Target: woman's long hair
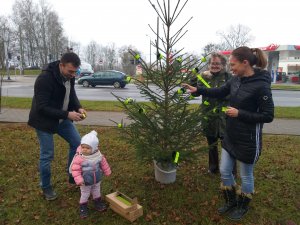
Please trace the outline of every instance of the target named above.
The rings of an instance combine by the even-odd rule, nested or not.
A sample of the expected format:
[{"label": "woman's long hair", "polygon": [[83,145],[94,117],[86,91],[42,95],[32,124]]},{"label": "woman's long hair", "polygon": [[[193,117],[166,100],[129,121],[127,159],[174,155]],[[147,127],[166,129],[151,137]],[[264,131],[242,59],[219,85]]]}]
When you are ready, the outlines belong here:
[{"label": "woman's long hair", "polygon": [[260,68],[263,69],[267,66],[267,60],[265,55],[261,49],[257,48],[251,48],[244,46],[237,48],[230,54],[233,56],[239,61],[242,62],[245,60],[247,60],[252,68],[255,64],[255,66]]}]

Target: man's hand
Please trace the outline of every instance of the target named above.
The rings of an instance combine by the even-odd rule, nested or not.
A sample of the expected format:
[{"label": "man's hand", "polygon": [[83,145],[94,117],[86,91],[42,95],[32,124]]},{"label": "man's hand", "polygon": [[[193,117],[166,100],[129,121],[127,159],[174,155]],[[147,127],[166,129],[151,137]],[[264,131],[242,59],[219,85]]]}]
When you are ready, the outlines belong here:
[{"label": "man's hand", "polygon": [[78,111],[81,115],[81,119],[85,119],[87,116],[87,114],[86,110],[82,109],[84,108],[79,108]]},{"label": "man's hand", "polygon": [[78,112],[82,114],[87,114],[86,110],[82,108],[80,108],[79,107]]},{"label": "man's hand", "polygon": [[73,121],[81,121],[82,120],[81,115],[82,117],[82,114],[74,111],[70,112],[68,114],[68,119],[72,120]]}]

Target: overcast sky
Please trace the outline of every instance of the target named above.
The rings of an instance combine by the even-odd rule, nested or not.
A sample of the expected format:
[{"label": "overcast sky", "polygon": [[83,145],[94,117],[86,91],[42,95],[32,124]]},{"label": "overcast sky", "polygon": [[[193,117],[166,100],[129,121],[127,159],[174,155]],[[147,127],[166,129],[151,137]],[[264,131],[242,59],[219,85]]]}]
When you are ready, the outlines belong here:
[{"label": "overcast sky", "polygon": [[[203,47],[210,42],[219,42],[219,38],[215,33],[220,30],[225,30],[231,25],[243,24],[247,26],[251,29],[251,33],[255,38],[251,47],[263,47],[272,43],[277,44],[291,44],[300,45],[300,33],[299,16],[300,0],[230,0],[226,1],[222,0],[210,0],[206,1],[194,0],[189,0],[181,16],[177,21],[177,25],[183,25],[189,17],[194,17],[186,28],[189,30],[184,39],[178,43],[176,49],[184,47],[186,51],[200,53]],[[58,14],[61,19],[67,36],[73,41],[79,42],[84,46],[93,40],[100,44],[104,45],[114,42],[117,47],[131,44],[143,51],[145,55],[149,54],[149,44],[150,38],[145,35],[148,34],[154,40],[155,36],[148,27],[150,23],[155,29],[156,25],[156,14],[148,0],[49,0],[47,1]],[[0,0],[0,15],[7,15],[11,13],[11,9],[15,0]],[[177,1],[171,0],[171,4],[175,5]],[[156,0],[151,2],[156,4]]]}]

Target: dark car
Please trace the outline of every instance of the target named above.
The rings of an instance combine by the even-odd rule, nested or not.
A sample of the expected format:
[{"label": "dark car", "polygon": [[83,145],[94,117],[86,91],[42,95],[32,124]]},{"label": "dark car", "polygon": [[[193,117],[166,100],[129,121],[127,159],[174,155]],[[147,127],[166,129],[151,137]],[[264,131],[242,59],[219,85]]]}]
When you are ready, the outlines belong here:
[{"label": "dark car", "polygon": [[76,79],[78,79],[85,76],[89,76],[93,73],[89,72],[84,72],[80,73],[77,77],[76,75]]},{"label": "dark car", "polygon": [[122,72],[113,70],[110,70],[106,71],[99,71],[89,76],[85,76],[78,79],[78,84],[82,84],[84,87],[88,87],[90,86],[94,87],[97,85],[112,85],[116,88],[124,88],[126,85],[127,84],[126,79],[126,74],[125,74]]}]

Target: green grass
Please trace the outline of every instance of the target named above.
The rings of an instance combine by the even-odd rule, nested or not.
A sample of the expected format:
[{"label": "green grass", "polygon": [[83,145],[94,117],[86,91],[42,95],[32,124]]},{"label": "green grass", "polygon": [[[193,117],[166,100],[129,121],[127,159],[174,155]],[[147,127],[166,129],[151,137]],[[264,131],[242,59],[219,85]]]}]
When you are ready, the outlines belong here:
[{"label": "green grass", "polygon": [[2,108],[3,107],[12,108],[16,108],[27,109],[31,107],[32,98],[13,97],[8,97],[2,96],[1,101]]},{"label": "green grass", "polygon": [[[135,224],[164,224],[169,225],[176,224],[212,224],[229,225],[233,224],[258,225],[285,224],[289,220],[299,224],[300,197],[299,193],[300,179],[300,136],[265,136],[262,155],[255,168],[255,193],[250,210],[242,222],[234,223],[216,213],[216,209],[223,202],[219,189],[220,180],[219,176],[212,176],[207,174],[208,155],[207,151],[200,152],[190,161],[181,161],[177,173],[176,183],[168,185],[161,185],[154,180],[153,163],[141,163],[136,160],[134,148],[120,139],[116,129],[110,128],[83,126],[78,126],[81,135],[86,133],[95,128],[99,133],[102,153],[105,154],[112,169],[112,175],[103,179],[102,186],[102,194],[105,195],[118,190],[131,197],[137,197],[139,202],[143,206],[144,214]],[[104,213],[95,212],[90,201],[89,217],[81,221],[78,214],[79,189],[67,189],[65,166],[68,146],[61,138],[55,136],[55,158],[52,165],[53,183],[55,190],[59,193],[59,198],[52,202],[48,202],[43,199],[39,186],[39,181],[37,168],[39,155],[38,142],[34,130],[23,124],[14,124],[0,123],[1,134],[0,139],[1,152],[0,157],[0,224],[25,224],[112,224],[116,225],[131,224],[111,210]],[[206,146],[204,139],[197,147]]]},{"label": "green grass", "polygon": [[[24,72],[23,76],[24,75],[39,75],[41,72],[41,70],[29,70],[25,69]],[[6,70],[0,70],[0,74],[3,75],[7,76],[6,75]],[[15,75],[15,70],[10,70],[10,74],[11,76]],[[17,69],[16,71],[16,75],[20,75],[20,70]]]},{"label": "green grass", "polygon": [[82,105],[86,110],[97,111],[112,111],[119,112],[123,110],[119,107],[121,107],[121,103],[117,101],[93,101],[81,100],[80,102]]},{"label": "green grass", "polygon": [[296,85],[298,84],[293,85],[279,84],[272,84],[271,87],[272,89],[277,90],[300,90],[300,84]]},{"label": "green grass", "polygon": [[[120,107],[121,104],[117,101],[94,101],[80,100],[81,104],[83,105],[86,110],[99,111],[123,111]],[[12,97],[2,97],[2,106],[5,107],[12,108],[16,108],[27,109],[31,107],[32,98]]]},{"label": "green grass", "polygon": [[[86,110],[97,111],[110,111],[121,112],[123,108],[120,108],[121,104],[117,101],[93,101],[81,100],[81,103]],[[31,103],[32,99],[31,98],[9,97],[2,97],[2,107],[15,108],[20,108],[27,109],[31,107]],[[296,119],[300,119],[300,107],[275,107],[275,118],[283,118]],[[196,104],[192,104],[191,107],[198,107],[198,105]],[[148,104],[150,103],[145,103]]]},{"label": "green grass", "polygon": [[26,70],[28,69],[24,70],[24,75],[39,75],[41,72],[41,70]]},{"label": "green grass", "polygon": [[275,107],[275,118],[283,118],[296,119],[300,119],[300,107]]}]

